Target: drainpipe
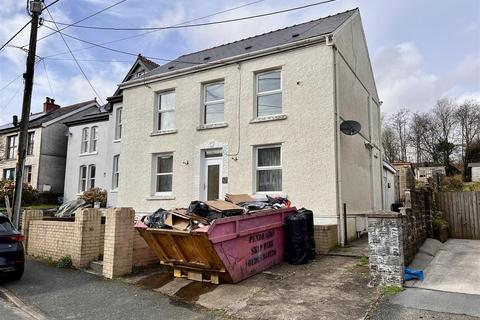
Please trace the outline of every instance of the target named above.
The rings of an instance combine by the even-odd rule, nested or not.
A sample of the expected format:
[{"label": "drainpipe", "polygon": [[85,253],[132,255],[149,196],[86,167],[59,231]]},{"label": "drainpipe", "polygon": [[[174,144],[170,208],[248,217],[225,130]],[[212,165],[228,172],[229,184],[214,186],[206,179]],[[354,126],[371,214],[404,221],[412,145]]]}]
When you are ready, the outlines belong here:
[{"label": "drainpipe", "polygon": [[342,213],[341,180],[341,171],[340,136],[340,132],[339,128],[340,124],[340,115],[338,111],[338,86],[337,67],[336,48],[332,40],[333,35],[326,35],[326,44],[332,47],[333,65],[333,94],[334,100],[333,98],[335,121],[334,119],[335,137],[335,155],[336,191],[337,196],[336,199],[337,223],[338,227],[339,225],[338,240],[341,246],[345,246],[346,236],[345,238],[346,225],[346,221],[342,217]]}]

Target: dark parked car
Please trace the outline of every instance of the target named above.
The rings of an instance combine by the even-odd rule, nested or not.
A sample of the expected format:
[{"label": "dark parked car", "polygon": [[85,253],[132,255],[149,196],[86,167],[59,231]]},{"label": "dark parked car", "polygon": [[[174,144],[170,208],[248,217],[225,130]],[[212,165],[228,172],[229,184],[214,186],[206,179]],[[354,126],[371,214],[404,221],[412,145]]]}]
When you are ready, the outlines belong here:
[{"label": "dark parked car", "polygon": [[23,276],[25,259],[24,256],[24,249],[23,242],[24,238],[19,231],[14,228],[8,217],[0,213],[0,273],[4,274],[8,277],[14,279],[19,279]]}]

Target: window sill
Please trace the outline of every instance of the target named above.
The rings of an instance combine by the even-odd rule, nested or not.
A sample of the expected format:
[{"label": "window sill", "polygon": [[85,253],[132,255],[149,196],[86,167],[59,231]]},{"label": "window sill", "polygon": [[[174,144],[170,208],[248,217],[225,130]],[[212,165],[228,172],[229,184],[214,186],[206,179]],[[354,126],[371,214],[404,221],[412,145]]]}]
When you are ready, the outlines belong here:
[{"label": "window sill", "polygon": [[154,195],[146,198],[147,201],[164,200],[175,200],[175,196],[173,195]]},{"label": "window sill", "polygon": [[84,156],[97,155],[98,154],[97,150],[96,152],[82,153],[81,152],[80,156]]},{"label": "window sill", "polygon": [[112,190],[108,191],[111,193],[118,193],[118,189],[114,189]]},{"label": "window sill", "polygon": [[197,131],[212,129],[228,127],[228,123],[224,122],[219,123],[203,124],[196,127]]},{"label": "window sill", "polygon": [[173,134],[177,133],[177,130],[175,129],[167,129],[163,130],[157,131],[151,133],[150,136],[157,136],[162,135]]},{"label": "window sill", "polygon": [[120,143],[121,141],[121,139],[116,139],[111,142],[113,143]]},{"label": "window sill", "polygon": [[274,121],[279,120],[283,120],[287,119],[287,115],[285,114],[277,114],[279,115],[275,115],[259,117],[253,119],[248,123],[256,123]]}]

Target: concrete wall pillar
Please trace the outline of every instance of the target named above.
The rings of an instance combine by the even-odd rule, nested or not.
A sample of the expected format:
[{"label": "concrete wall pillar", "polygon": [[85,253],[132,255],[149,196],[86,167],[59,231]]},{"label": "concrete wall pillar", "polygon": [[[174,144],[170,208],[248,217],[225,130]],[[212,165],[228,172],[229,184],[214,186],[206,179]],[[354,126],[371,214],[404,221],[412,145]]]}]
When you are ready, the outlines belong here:
[{"label": "concrete wall pillar", "polygon": [[43,211],[41,210],[33,210],[27,209],[23,211],[22,216],[21,228],[21,232],[25,238],[24,243],[25,253],[28,254],[28,240],[29,226],[29,222],[33,220],[42,220],[43,218]]},{"label": "concrete wall pillar", "polygon": [[134,225],[135,211],[131,208],[111,208],[107,210],[105,230],[104,256],[103,267],[103,276],[107,278],[112,278],[131,273],[133,261]]},{"label": "concrete wall pillar", "polygon": [[74,238],[74,247],[72,250],[72,261],[74,267],[81,268],[85,268],[89,266],[90,262],[98,257],[100,245],[101,221],[101,214],[100,210],[91,208],[81,208],[76,210],[75,215],[75,219],[74,234],[72,235]]},{"label": "concrete wall pillar", "polygon": [[397,213],[389,212],[384,212],[368,215],[368,230],[369,252],[369,265],[371,276],[371,280],[370,284],[375,286],[380,285],[390,285],[403,286],[404,274],[404,265],[403,232],[402,215]]}]

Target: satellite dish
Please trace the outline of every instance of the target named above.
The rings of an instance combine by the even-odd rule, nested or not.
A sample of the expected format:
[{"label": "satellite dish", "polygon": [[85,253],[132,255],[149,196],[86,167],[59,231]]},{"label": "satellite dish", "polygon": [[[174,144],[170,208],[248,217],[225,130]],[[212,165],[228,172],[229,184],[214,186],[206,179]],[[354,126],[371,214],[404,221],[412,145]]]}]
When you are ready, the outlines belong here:
[{"label": "satellite dish", "polygon": [[359,122],[352,120],[344,120],[340,125],[340,131],[345,134],[348,135],[354,135],[360,132],[361,128],[361,124]]}]

